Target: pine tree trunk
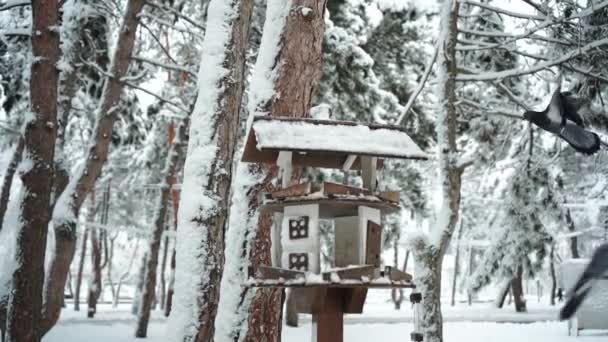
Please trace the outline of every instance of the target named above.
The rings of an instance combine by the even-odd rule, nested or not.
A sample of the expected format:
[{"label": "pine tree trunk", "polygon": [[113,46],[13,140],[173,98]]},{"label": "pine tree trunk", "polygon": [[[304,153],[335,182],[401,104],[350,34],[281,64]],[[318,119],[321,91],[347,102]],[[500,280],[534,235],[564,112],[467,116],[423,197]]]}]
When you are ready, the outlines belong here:
[{"label": "pine tree trunk", "polygon": [[[578,248],[578,237],[574,236],[569,239],[569,245],[571,253],[571,257],[574,258],[580,258],[580,256]],[[576,231],[576,228],[569,209],[566,209],[565,217],[568,230],[572,233]]]},{"label": "pine tree trunk", "polygon": [[[272,183],[276,176],[276,167],[268,168],[258,164],[238,163],[237,172],[238,181],[233,198],[226,250],[226,258],[233,258],[227,263],[222,284],[222,301],[216,322],[216,340],[263,341],[279,341],[281,337],[281,327],[283,291],[275,289],[249,289],[236,292],[233,281],[244,282],[249,264],[255,272],[260,265],[270,265],[270,228],[272,217],[267,214],[258,214],[258,195],[273,188]],[[268,92],[264,89],[251,88],[250,115],[283,115],[298,117],[307,115],[321,76],[322,60],[321,46],[323,41],[325,0],[272,0],[267,2],[266,18],[261,46],[253,78],[266,79],[273,92]],[[271,66],[263,62],[268,60],[275,61]],[[311,8],[305,12],[299,8]]]},{"label": "pine tree trunk", "polygon": [[83,234],[82,239],[81,250],[76,280],[74,300],[74,310],[79,311],[80,296],[80,292],[82,283],[82,279],[85,261],[88,238],[88,233],[89,231],[87,226],[85,225]]},{"label": "pine tree trunk", "polygon": [[557,292],[557,284],[555,268],[555,244],[554,242],[551,246],[550,255],[550,270],[551,282],[550,301],[550,305],[553,306],[555,305],[555,299]]},{"label": "pine tree trunk", "polygon": [[422,275],[415,279],[417,287],[422,293],[422,311],[421,324],[424,335],[424,341],[438,342],[443,341],[443,318],[441,312],[441,266],[442,262],[438,253],[424,244],[420,243],[416,249],[415,245],[412,250],[414,257],[416,267],[415,274]]},{"label": "pine tree trunk", "polygon": [[169,317],[172,309],[173,300],[174,292],[175,272],[176,264],[176,254],[175,245],[174,245],[171,258],[170,267],[170,272],[169,281],[166,300],[164,311],[165,317]]},{"label": "pine tree trunk", "polygon": [[460,245],[463,231],[463,224],[461,219],[460,229],[458,231],[455,250],[454,266],[454,270],[452,282],[451,295],[451,306],[455,306],[456,287],[457,283],[457,279],[460,271],[459,270]]},{"label": "pine tree trunk", "polygon": [[438,214],[438,221],[430,237],[422,237],[414,239],[410,248],[416,261],[417,275],[416,283],[422,294],[422,330],[425,342],[443,342],[443,320],[441,310],[441,274],[443,259],[459,219],[462,174],[470,162],[461,162],[458,157],[457,140],[456,82],[455,81],[458,70],[456,58],[456,46],[457,42],[459,2],[455,0],[451,0],[442,4],[442,20],[447,20],[440,23],[441,30],[439,38],[438,73],[444,78],[439,80],[438,85],[439,99],[441,106],[436,123],[437,136],[439,155],[440,180],[442,196],[442,201]]},{"label": "pine tree trunk", "polygon": [[116,285],[115,287],[112,271],[113,273],[113,267],[114,245],[114,241],[116,237],[115,235],[114,237],[109,239],[110,240],[109,245],[109,250],[107,268],[107,284],[109,284],[112,298],[112,302],[113,302],[115,297],[116,297]]},{"label": "pine tree trunk", "polygon": [[[472,245],[471,247],[470,245],[469,250],[468,261],[467,276],[470,277],[472,276],[474,265],[474,259],[475,251]],[[469,306],[471,306],[473,301],[473,292],[469,289],[467,289],[467,301]]]},{"label": "pine tree trunk", "polygon": [[[184,166],[182,200],[178,213],[179,217],[176,244],[177,259],[176,282],[181,287],[175,293],[175,306],[180,315],[171,315],[169,325],[175,334],[173,340],[189,340],[198,342],[213,341],[215,330],[214,322],[217,312],[220,295],[220,285],[224,263],[224,249],[232,176],[232,165],[239,128],[240,114],[244,84],[246,57],[254,0],[213,0],[209,3],[207,29],[202,46],[202,53],[199,77],[199,96],[192,115],[188,151]],[[181,260],[190,260],[194,265],[180,264]],[[215,68],[225,68],[225,73],[217,74]],[[217,36],[217,30],[224,33]],[[207,155],[207,159],[197,157]]]},{"label": "pine tree trunk", "polygon": [[[160,274],[160,284],[159,293],[160,301],[159,299],[160,305],[160,310],[164,310],[166,298],[166,266],[168,257],[168,253],[170,241],[168,236],[165,236],[163,244],[163,249],[161,261]],[[167,227],[164,231],[168,231]]]},{"label": "pine tree trunk", "polygon": [[523,267],[520,265],[517,270],[517,273],[511,282],[511,287],[513,296],[513,300],[515,307],[516,312],[527,312],[526,306],[526,302],[524,298],[523,283]]},{"label": "pine tree trunk", "polygon": [[135,336],[138,337],[146,337],[150,314],[155,297],[158,260],[159,252],[162,234],[165,228],[165,224],[168,208],[170,202],[171,192],[178,166],[185,149],[184,143],[189,121],[188,119],[184,119],[178,128],[178,132],[177,139],[171,143],[165,163],[163,186],[160,191],[160,195],[157,206],[146,262],[144,280],[144,285],[142,290],[138,315],[138,319]]},{"label": "pine tree trunk", "polygon": [[32,16],[32,32],[38,33],[31,36],[32,54],[36,57],[31,66],[30,91],[30,101],[31,119],[25,123],[24,134],[24,155],[28,157],[21,162],[22,167],[19,171],[23,186],[19,202],[19,223],[17,239],[17,258],[18,266],[12,277],[11,290],[8,300],[5,338],[9,342],[40,341],[43,334],[40,324],[43,305],[44,265],[48,224],[50,220],[51,196],[54,174],[53,164],[57,122],[57,107],[59,74],[56,65],[59,58],[59,35],[56,29],[59,25],[58,9],[58,0],[31,0]]},{"label": "pine tree trunk", "polygon": [[14,175],[20,162],[22,158],[24,147],[24,141],[21,136],[18,141],[12,156],[9,164],[3,176],[3,180],[2,187],[0,190],[0,231],[2,230],[5,214],[7,209]]},{"label": "pine tree trunk", "polygon": [[[169,317],[172,308],[174,291],[175,280],[176,258],[176,244],[174,241],[173,245],[171,255],[169,277],[167,293],[165,304],[164,313],[165,317]],[[179,193],[175,188],[172,192],[172,205],[173,221],[174,231],[177,232],[177,228],[178,220],[177,216],[179,205]]]},{"label": "pine tree trunk", "polygon": [[506,300],[508,294],[509,294],[511,287],[511,280],[509,280],[500,288],[495,302],[495,306],[500,309],[503,308],[505,300]]},{"label": "pine tree trunk", "polygon": [[124,84],[121,80],[127,73],[139,23],[138,16],[144,6],[145,0],[129,0],[126,7],[126,11],[120,31],[111,66],[111,74],[115,76],[109,79],[104,83],[103,97],[96,114],[96,121],[93,142],[88,150],[84,166],[79,173],[70,178],[69,191],[65,191],[59,199],[53,214],[56,251],[52,258],[45,286],[46,306],[41,330],[45,333],[56,324],[61,312],[61,305],[67,274],[74,255],[76,244],[76,219],[87,194],[92,190],[106,160],[109,150],[113,126],[117,113],[114,109],[120,99]]},{"label": "pine tree trunk", "polygon": [[131,258],[129,259],[129,263],[127,268],[121,275],[116,286],[116,290],[113,294],[113,298],[112,307],[115,308],[118,306],[122,284],[126,280],[130,273],[138,252],[139,245],[139,241],[138,239],[133,250]]},{"label": "pine tree trunk", "polygon": [[[400,310],[404,297],[403,289],[391,288],[391,299],[395,306],[395,310]],[[394,258],[393,263],[395,268],[398,268],[399,258],[399,246],[398,244],[400,237],[398,233],[394,240],[393,245],[393,256]],[[406,253],[406,259],[410,256]]]},{"label": "pine tree trunk", "polygon": [[88,308],[87,313],[87,318],[93,318],[96,312],[96,306],[100,291],[101,277],[101,259],[97,228],[95,225],[96,207],[95,198],[95,191],[92,191],[90,195],[90,210],[87,222],[89,225],[89,233],[91,249],[91,275],[92,277],[89,281],[87,300],[87,304]]},{"label": "pine tree trunk", "polygon": [[140,311],[141,297],[144,285],[145,273],[146,268],[147,252],[142,256],[141,264],[138,272],[137,280],[134,297],[133,296],[132,311],[131,309],[133,315],[138,315],[139,311]]},{"label": "pine tree trunk", "polygon": [[90,279],[88,291],[87,302],[88,306],[87,315],[88,318],[93,318],[96,312],[96,306],[101,290],[100,283],[101,285],[101,259],[98,236],[98,229],[94,226],[90,228],[91,256],[92,268],[91,266],[92,279]]}]

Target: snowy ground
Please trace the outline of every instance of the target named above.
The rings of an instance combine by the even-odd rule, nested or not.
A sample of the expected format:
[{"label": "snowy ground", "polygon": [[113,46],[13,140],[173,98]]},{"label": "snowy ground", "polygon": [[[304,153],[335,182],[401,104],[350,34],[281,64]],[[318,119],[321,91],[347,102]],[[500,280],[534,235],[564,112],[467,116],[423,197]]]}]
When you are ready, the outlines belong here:
[{"label": "snowy ground", "polygon": [[[578,338],[567,336],[566,323],[555,321],[558,307],[552,307],[530,300],[528,304],[530,309],[527,314],[515,314],[511,306],[500,310],[493,308],[491,303],[477,303],[470,307],[465,304],[444,308],[445,325],[444,332],[447,342],[541,342],[545,341],[558,342],[608,342],[608,331],[583,331]],[[96,318],[92,320],[85,318],[86,311],[74,312],[70,304],[68,309],[64,310],[59,324],[44,338],[43,342],[76,342],[80,341],[93,342],[130,342],[141,341],[133,337],[135,322],[128,305],[121,305],[116,311],[108,305],[101,305]],[[345,318],[345,342],[367,342],[373,338],[382,341],[409,341],[409,334],[413,327],[411,321],[412,313],[408,305],[404,305],[400,311],[396,311],[382,297],[374,296],[366,306],[366,312],[362,315],[350,315]],[[290,342],[310,341],[310,333],[311,329],[310,316],[302,315],[300,328],[283,327],[283,341]],[[167,341],[164,337],[167,322],[158,310],[152,314],[152,321],[149,331],[149,342]]]}]

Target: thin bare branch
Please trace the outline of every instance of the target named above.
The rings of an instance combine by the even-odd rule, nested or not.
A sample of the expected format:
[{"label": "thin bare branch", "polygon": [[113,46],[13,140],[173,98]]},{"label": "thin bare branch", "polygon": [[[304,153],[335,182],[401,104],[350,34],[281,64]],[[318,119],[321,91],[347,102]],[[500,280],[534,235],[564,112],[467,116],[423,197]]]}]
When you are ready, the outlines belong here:
[{"label": "thin bare branch", "polygon": [[469,5],[478,7],[486,9],[492,11],[496,13],[502,14],[513,17],[523,19],[535,20],[540,21],[544,21],[548,19],[546,16],[533,15],[515,12],[511,11],[498,7],[493,6],[483,3],[471,0],[459,0],[459,2]]},{"label": "thin bare branch", "polygon": [[158,67],[171,70],[179,71],[187,73],[192,76],[196,77],[196,75],[197,75],[195,71],[191,70],[184,66],[173,64],[168,64],[162,63],[156,60],[151,59],[141,56],[133,56],[132,59],[135,60],[142,62],[151,64]]},{"label": "thin bare branch", "polygon": [[177,103],[168,99],[163,97],[160,95],[147,89],[141,87],[132,83],[125,81],[123,83],[131,88],[139,90],[158,99],[159,100],[166,103],[187,114],[190,112]]},{"label": "thin bare branch", "polygon": [[579,56],[585,54],[594,49],[604,45],[608,44],[608,38],[604,38],[593,42],[582,47],[565,54],[558,58],[551,60],[540,62],[533,66],[526,69],[514,69],[497,72],[492,72],[480,74],[476,74],[458,75],[456,78],[457,81],[492,81],[512,77],[535,73],[541,70],[549,68],[553,66],[559,65]]},{"label": "thin bare branch", "polygon": [[435,63],[437,58],[439,48],[436,45],[433,55],[431,59],[426,66],[425,71],[419,84],[413,94],[409,98],[402,112],[396,121],[396,124],[399,125],[403,120],[409,111],[413,106],[416,99],[423,89]]},{"label": "thin bare branch", "polygon": [[185,15],[178,10],[170,6],[165,5],[167,4],[162,4],[152,0],[146,0],[146,4],[164,11],[168,12],[185,21],[202,31],[204,31],[205,27],[197,23],[196,21]]}]

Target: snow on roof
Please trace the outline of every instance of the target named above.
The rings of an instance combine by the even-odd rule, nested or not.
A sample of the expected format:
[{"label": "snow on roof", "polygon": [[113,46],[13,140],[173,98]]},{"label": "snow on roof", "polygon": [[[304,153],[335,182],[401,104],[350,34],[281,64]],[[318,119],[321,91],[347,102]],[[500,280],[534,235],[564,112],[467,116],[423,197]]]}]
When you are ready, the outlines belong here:
[{"label": "snow on roof", "polygon": [[359,155],[387,158],[416,159],[428,159],[428,155],[421,150],[402,128],[396,126],[378,125],[369,125],[352,122],[340,121],[296,118],[257,117],[252,125],[244,155],[242,160],[256,162],[273,162],[277,159],[275,155],[271,156],[263,152],[294,151],[310,154],[318,154],[337,159],[344,158],[349,155]]}]

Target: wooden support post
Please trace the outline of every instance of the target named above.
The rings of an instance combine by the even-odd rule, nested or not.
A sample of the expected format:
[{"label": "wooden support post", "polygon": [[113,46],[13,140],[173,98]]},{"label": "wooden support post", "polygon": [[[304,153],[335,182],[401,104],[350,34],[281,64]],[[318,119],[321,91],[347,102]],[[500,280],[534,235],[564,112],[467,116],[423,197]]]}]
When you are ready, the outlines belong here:
[{"label": "wooden support post", "polygon": [[325,305],[321,311],[313,314],[312,335],[311,341],[316,342],[343,342],[343,294],[341,289],[328,289]]},{"label": "wooden support post", "polygon": [[280,175],[282,183],[282,188],[287,188],[291,182],[292,170],[292,152],[286,151],[280,151],[277,160],[277,166],[281,169]]},{"label": "wooden support post", "polygon": [[361,156],[360,161],[361,159],[361,174],[364,188],[368,189],[373,192],[376,190],[377,184],[377,158],[368,156]]},{"label": "wooden support post", "polygon": [[354,163],[357,157],[357,155],[348,155],[342,166],[343,171],[347,171],[350,170]]}]

